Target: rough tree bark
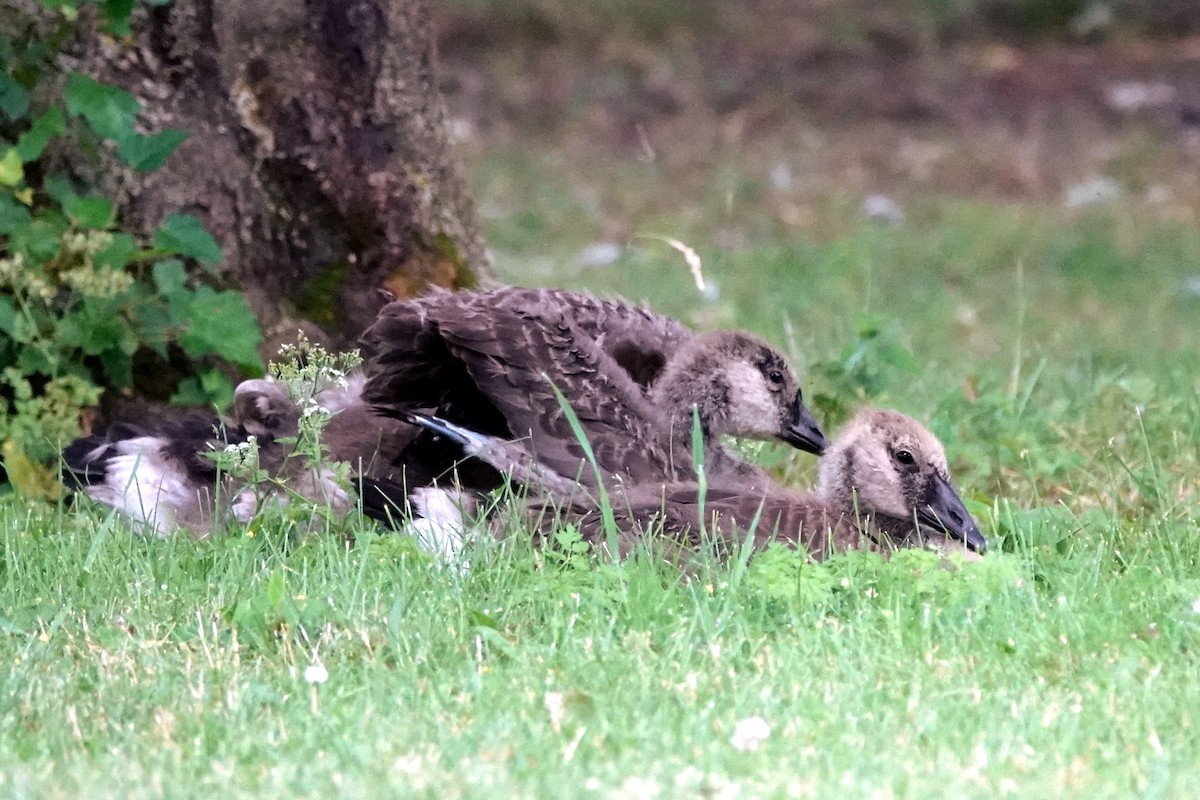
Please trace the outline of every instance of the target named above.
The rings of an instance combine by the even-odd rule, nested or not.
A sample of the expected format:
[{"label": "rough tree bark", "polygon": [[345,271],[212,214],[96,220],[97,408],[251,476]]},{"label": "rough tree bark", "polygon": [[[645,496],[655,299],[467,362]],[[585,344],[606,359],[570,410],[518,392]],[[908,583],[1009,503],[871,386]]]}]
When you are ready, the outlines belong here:
[{"label": "rough tree bark", "polygon": [[351,344],[382,304],[381,287],[403,297],[430,283],[460,288],[488,282],[491,272],[468,195],[447,140],[444,105],[437,86],[435,41],[426,0],[177,0],[168,6],[138,10],[131,46],[98,40],[78,55],[82,70],[130,90],[143,101],[149,126],[185,128],[191,135],[162,169],[146,176],[132,174],[110,159],[98,165],[72,165],[121,193],[125,221],[150,232],[168,212],[185,211],[199,216],[224,247],[226,274],[245,293],[267,332],[266,351],[275,340],[292,339],[299,319],[318,324],[332,345]]}]

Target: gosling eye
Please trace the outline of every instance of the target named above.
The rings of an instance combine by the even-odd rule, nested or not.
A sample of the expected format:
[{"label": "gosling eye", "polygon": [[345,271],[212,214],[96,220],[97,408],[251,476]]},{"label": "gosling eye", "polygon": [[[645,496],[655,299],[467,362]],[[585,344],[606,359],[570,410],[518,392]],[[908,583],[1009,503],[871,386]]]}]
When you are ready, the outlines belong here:
[{"label": "gosling eye", "polygon": [[776,385],[782,385],[784,381],[784,376],[781,370],[773,369],[766,374],[770,382]]},{"label": "gosling eye", "polygon": [[913,455],[909,450],[903,449],[896,451],[894,455],[895,460],[900,464],[906,466],[911,466],[915,465],[915,459]]}]

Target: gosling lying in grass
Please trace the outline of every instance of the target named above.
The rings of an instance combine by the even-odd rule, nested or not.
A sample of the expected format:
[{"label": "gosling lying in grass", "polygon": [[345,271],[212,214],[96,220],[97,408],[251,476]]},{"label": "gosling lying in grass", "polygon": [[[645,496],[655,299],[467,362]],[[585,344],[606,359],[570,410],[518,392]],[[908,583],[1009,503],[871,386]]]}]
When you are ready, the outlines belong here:
[{"label": "gosling lying in grass", "polygon": [[[845,426],[821,460],[818,487],[813,493],[793,492],[775,484],[753,487],[720,477],[703,488],[696,482],[664,482],[625,486],[609,493],[609,503],[621,556],[647,537],[655,537],[675,560],[684,560],[710,543],[723,558],[736,551],[752,530],[751,547],[760,550],[773,540],[804,550],[819,560],[830,553],[855,548],[886,550],[913,547],[962,550],[970,559],[984,554],[988,543],[951,484],[944,450],[936,438],[918,422],[894,410],[864,409]],[[586,541],[601,547],[608,544],[604,507],[593,497],[542,476],[542,465],[521,457],[520,443],[497,441],[438,419],[422,423],[457,442],[473,457],[492,459],[537,494],[523,507],[530,526],[543,536],[566,524],[575,526]],[[442,543],[466,530],[461,511],[452,512],[448,503],[437,503],[443,535],[433,537]],[[430,520],[424,523],[425,536],[440,523]],[[423,507],[436,505],[423,496]]]},{"label": "gosling lying in grass", "polygon": [[[402,447],[413,429],[377,415],[361,400],[362,374],[350,374],[345,385],[334,386],[318,393],[313,400],[314,408],[332,415],[322,435],[328,459],[318,464],[296,450],[295,441],[304,412],[273,378],[250,380],[238,385],[228,420],[194,412],[182,417],[149,415],[135,422],[117,422],[97,434],[77,440],[63,450],[63,480],[69,487],[119,511],[150,535],[167,536],[182,528],[200,539],[209,536],[222,515],[244,523],[255,515],[264,501],[286,504],[294,496],[344,514],[357,504],[346,483],[332,468],[333,462],[346,461],[356,473],[384,478],[391,476],[397,447]],[[209,453],[228,450],[231,458],[240,452],[249,460],[248,471],[261,470],[267,480],[256,480],[228,471],[222,472]]]}]

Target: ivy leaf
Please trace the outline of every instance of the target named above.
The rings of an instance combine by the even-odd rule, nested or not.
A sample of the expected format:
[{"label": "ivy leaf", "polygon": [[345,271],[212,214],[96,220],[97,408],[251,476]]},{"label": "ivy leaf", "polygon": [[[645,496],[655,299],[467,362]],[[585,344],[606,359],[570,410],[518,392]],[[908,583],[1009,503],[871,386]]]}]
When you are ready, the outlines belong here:
[{"label": "ivy leaf", "polygon": [[15,121],[25,116],[29,108],[30,92],[20,83],[5,72],[0,72],[0,111],[9,119]]},{"label": "ivy leaf", "polygon": [[205,230],[201,222],[196,217],[186,214],[172,214],[167,217],[155,233],[153,239],[155,245],[165,250],[195,259],[208,267],[212,267],[220,263],[223,257],[221,249],[215,238]]},{"label": "ivy leaf", "polygon": [[95,230],[105,230],[115,222],[115,208],[113,203],[105,197],[83,197],[73,199],[64,205],[64,210],[68,216],[75,224],[84,228]]},{"label": "ivy leaf", "polygon": [[169,299],[174,318],[186,325],[179,343],[192,355],[215,354],[244,367],[262,369],[262,364],[256,349],[262,340],[261,330],[245,298],[241,293],[230,291],[218,292],[207,286],[200,286],[190,296],[176,295]]},{"label": "ivy leaf", "polygon": [[152,271],[155,284],[160,294],[168,298],[187,292],[186,285],[187,278],[184,266],[178,259],[166,259],[155,264]]},{"label": "ivy leaf", "polygon": [[9,146],[0,157],[0,185],[14,187],[20,184],[24,179],[24,172],[22,160],[16,148]]},{"label": "ivy leaf", "polygon": [[74,116],[82,116],[91,128],[101,136],[118,141],[133,131],[134,121],[140,105],[134,96],[122,88],[102,83],[80,73],[71,73],[68,78],[65,93],[68,112]]},{"label": "ivy leaf", "polygon": [[167,129],[151,135],[144,135],[132,131],[118,141],[118,155],[125,163],[138,172],[151,172],[163,166],[167,159],[187,137],[187,132],[179,129]]},{"label": "ivy leaf", "polygon": [[22,160],[27,163],[40,157],[53,136],[64,133],[66,129],[65,117],[61,109],[57,107],[52,107],[36,119],[31,126],[18,140],[17,149]]}]

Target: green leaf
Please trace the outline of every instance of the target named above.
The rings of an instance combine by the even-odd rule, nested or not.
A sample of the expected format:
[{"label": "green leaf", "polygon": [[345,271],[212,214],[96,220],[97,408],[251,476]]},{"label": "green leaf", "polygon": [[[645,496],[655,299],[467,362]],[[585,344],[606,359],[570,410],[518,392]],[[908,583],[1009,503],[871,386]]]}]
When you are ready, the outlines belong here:
[{"label": "green leaf", "polygon": [[65,221],[56,215],[43,214],[33,220],[27,225],[13,231],[10,235],[10,246],[12,250],[22,253],[28,261],[39,263],[50,261],[57,257],[61,248],[61,237],[66,228]]},{"label": "green leaf", "polygon": [[134,4],[134,0],[103,0],[102,7],[105,17],[106,27],[109,32],[118,36],[128,36],[131,32],[130,19]]},{"label": "green leaf", "polygon": [[118,155],[128,165],[138,172],[151,172],[163,166],[167,159],[187,137],[187,131],[176,129],[168,129],[148,136],[133,132],[120,139],[118,145]]},{"label": "green leaf", "polygon": [[75,225],[94,230],[103,230],[111,226],[115,220],[115,207],[111,201],[102,197],[84,197],[74,199],[64,205],[64,210]]},{"label": "green leaf", "polygon": [[70,19],[74,19],[74,15],[78,15],[78,7],[81,0],[41,0],[42,5],[47,9],[53,10],[57,9],[64,13]]},{"label": "green leaf", "polygon": [[54,136],[66,132],[65,116],[59,107],[52,107],[37,118],[30,127],[18,140],[17,149],[23,161],[27,163],[36,160],[41,156],[49,142]]},{"label": "green leaf", "polygon": [[113,304],[106,299],[94,300],[90,298],[75,312],[61,317],[56,324],[56,338],[59,343],[77,347],[87,355],[103,356],[108,352],[129,356],[136,350],[137,341],[129,322],[113,308]]},{"label": "green leaf", "polygon": [[120,232],[112,233],[111,240],[94,254],[93,261],[97,267],[116,270],[125,268],[130,262],[139,249],[137,242],[131,234]]},{"label": "green leaf", "polygon": [[77,347],[86,337],[84,326],[77,314],[71,313],[61,317],[56,324],[54,330],[54,336],[56,344],[67,347]]},{"label": "green leaf", "polygon": [[48,375],[53,373],[57,365],[50,357],[44,349],[40,347],[29,346],[21,349],[16,364],[16,369],[26,376],[38,374]]},{"label": "green leaf", "polygon": [[96,133],[110,139],[119,140],[131,133],[140,104],[132,94],[121,88],[102,83],[80,73],[72,73],[68,78],[65,93],[68,112],[75,116],[81,116]]},{"label": "green leaf", "polygon": [[0,72],[0,111],[9,119],[15,121],[25,116],[29,107],[30,93],[23,85],[5,72]]},{"label": "green leaf", "polygon": [[176,295],[170,298],[172,314],[176,321],[185,323],[185,329],[180,338],[180,344],[192,355],[215,354],[241,366],[259,369],[263,366],[256,349],[262,340],[261,329],[242,293],[230,291],[218,292],[207,286],[202,286],[189,295]]},{"label": "green leaf", "polygon": [[172,403],[180,405],[225,407],[233,401],[234,386],[225,376],[215,369],[208,369],[200,372],[198,377],[189,377],[181,381],[176,391],[171,398]]},{"label": "green leaf", "polygon": [[195,377],[186,377],[180,381],[170,399],[171,404],[186,406],[204,406],[207,400],[199,379]]},{"label": "green leaf", "polygon": [[132,360],[129,354],[120,349],[110,349],[99,354],[98,358],[104,370],[112,384],[118,387],[130,387],[133,383],[132,366]]},{"label": "green leaf", "polygon": [[152,271],[155,284],[160,294],[168,298],[188,291],[186,287],[187,276],[183,263],[176,259],[166,259],[155,264]]},{"label": "green leaf", "polygon": [[131,309],[131,317],[137,337],[144,344],[165,360],[169,357],[168,343],[173,340],[173,327],[170,316],[165,306],[158,302],[150,301],[137,303]]},{"label": "green leaf", "polygon": [[12,187],[19,185],[24,179],[24,172],[22,160],[16,148],[9,146],[0,157],[0,185]]},{"label": "green leaf", "polygon": [[912,353],[906,348],[900,345],[889,344],[881,348],[880,355],[884,362],[905,372],[916,373],[920,371],[920,367]]},{"label": "green leaf", "polygon": [[31,216],[28,210],[10,195],[6,193],[0,193],[0,235],[7,236],[17,229],[29,225],[31,220]]},{"label": "green leaf", "polygon": [[43,182],[43,191],[61,206],[65,206],[79,196],[71,180],[62,174],[55,173],[45,178]]},{"label": "green leaf", "polygon": [[165,250],[195,259],[210,267],[220,263],[223,257],[221,249],[215,238],[205,230],[199,219],[189,214],[172,214],[167,217],[154,235],[153,240],[155,245]]},{"label": "green leaf", "polygon": [[11,337],[14,331],[17,313],[15,306],[10,298],[0,295],[0,332],[7,336]]}]

